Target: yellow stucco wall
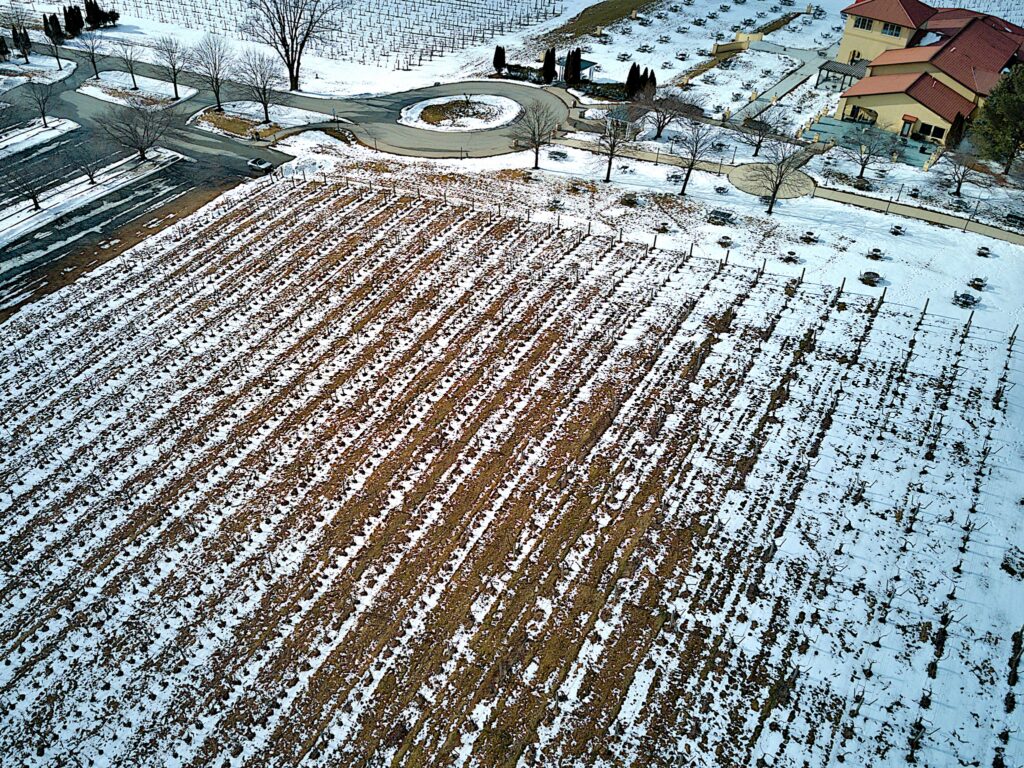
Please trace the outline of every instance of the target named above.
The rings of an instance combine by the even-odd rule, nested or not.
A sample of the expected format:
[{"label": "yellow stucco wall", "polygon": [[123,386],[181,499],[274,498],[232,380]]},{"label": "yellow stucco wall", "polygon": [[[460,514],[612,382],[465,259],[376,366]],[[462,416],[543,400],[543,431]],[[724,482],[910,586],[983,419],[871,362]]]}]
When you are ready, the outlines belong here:
[{"label": "yellow stucco wall", "polygon": [[935,78],[972,102],[979,103],[979,97],[974,92],[928,62],[900,64],[870,67],[868,73],[869,77],[895,74],[924,72],[930,74]]},{"label": "yellow stucco wall", "polygon": [[859,59],[871,60],[886,50],[906,48],[914,32],[914,28],[902,27],[900,36],[895,37],[882,34],[883,22],[874,19],[871,31],[854,28],[856,16],[850,14],[847,19],[837,58],[841,62],[847,63],[851,61],[851,57],[854,52],[859,52]]},{"label": "yellow stucco wall", "polygon": [[878,116],[876,126],[897,133],[902,129],[904,113],[917,117],[920,122],[944,128],[948,134],[951,127],[951,123],[904,94],[881,94],[883,95],[857,96],[840,99],[835,117],[842,119],[856,106],[874,111]]}]

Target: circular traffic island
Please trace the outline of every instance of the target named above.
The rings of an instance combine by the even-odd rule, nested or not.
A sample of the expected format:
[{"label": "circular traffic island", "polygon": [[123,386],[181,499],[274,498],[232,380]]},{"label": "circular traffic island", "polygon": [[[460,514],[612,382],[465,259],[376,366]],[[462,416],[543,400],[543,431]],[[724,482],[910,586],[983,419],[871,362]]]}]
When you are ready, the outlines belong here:
[{"label": "circular traffic island", "polygon": [[511,98],[488,95],[461,95],[435,98],[418,102],[402,109],[398,120],[399,124],[427,130],[446,132],[468,132],[486,130],[502,127],[511,123],[521,114],[522,106]]}]

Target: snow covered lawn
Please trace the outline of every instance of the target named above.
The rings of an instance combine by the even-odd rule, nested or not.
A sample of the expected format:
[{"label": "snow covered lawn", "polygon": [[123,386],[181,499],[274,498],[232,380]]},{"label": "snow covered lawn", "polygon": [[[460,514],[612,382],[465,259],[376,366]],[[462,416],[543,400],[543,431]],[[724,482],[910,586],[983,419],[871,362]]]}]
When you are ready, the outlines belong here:
[{"label": "snow covered lawn", "polygon": [[174,95],[173,84],[162,80],[136,75],[134,81],[129,73],[115,70],[108,70],[99,72],[99,78],[94,77],[86,80],[76,91],[94,98],[122,105],[139,102],[152,109],[161,109],[192,97],[197,93],[197,89],[178,83],[179,99],[175,100]]},{"label": "snow covered lawn", "polygon": [[442,97],[419,102],[403,109],[398,121],[400,124],[429,130],[447,132],[465,132],[491,129],[503,126],[512,122],[520,115],[521,106],[513,100],[503,97],[484,95]]},{"label": "snow covered lawn", "polygon": [[948,159],[943,157],[928,171],[904,163],[874,162],[864,175],[868,187],[853,185],[860,172],[859,165],[840,148],[835,148],[826,153],[815,157],[803,169],[819,182],[833,188],[885,200],[890,199],[940,212],[972,217],[979,221],[1006,228],[1006,214],[1024,212],[1024,190],[1012,180],[994,173],[979,172],[970,174],[962,187],[960,196],[952,195],[956,185],[951,176],[951,165]]},{"label": "snow covered lawn", "polygon": [[0,94],[28,82],[36,82],[46,84],[57,82],[71,75],[76,69],[76,63],[62,59],[59,63],[51,56],[30,53],[28,65],[20,56],[13,55],[9,61],[0,63]]},{"label": "snow covered lawn", "polygon": [[32,147],[46,143],[59,136],[79,128],[78,124],[70,120],[52,117],[48,117],[47,121],[48,125],[44,128],[42,120],[37,118],[24,125],[0,134],[0,158],[24,151]]},{"label": "snow covered lawn", "polygon": [[[199,128],[223,135],[249,138],[255,130],[262,138],[273,134],[281,129],[334,121],[333,115],[280,105],[269,105],[270,123],[264,121],[264,112],[261,103],[249,101],[224,102],[222,112],[217,112],[211,107],[203,110],[190,117],[189,122]],[[350,123],[348,119],[340,118],[338,123]]]},{"label": "snow covered lawn", "polygon": [[755,50],[748,50],[722,62],[693,80],[685,93],[686,98],[695,99],[704,106],[708,112],[720,115],[726,108],[733,112],[750,101],[753,93],[760,93],[774,85],[801,65],[791,57]]},{"label": "snow covered lawn", "polygon": [[99,171],[96,175],[96,184],[91,183],[86,176],[78,177],[47,191],[40,200],[41,210],[35,210],[31,201],[23,201],[0,212],[0,247],[40,228],[73,210],[80,208],[114,191],[155,173],[182,158],[180,154],[161,148],[150,150],[150,158],[143,163],[135,156],[118,161]]}]

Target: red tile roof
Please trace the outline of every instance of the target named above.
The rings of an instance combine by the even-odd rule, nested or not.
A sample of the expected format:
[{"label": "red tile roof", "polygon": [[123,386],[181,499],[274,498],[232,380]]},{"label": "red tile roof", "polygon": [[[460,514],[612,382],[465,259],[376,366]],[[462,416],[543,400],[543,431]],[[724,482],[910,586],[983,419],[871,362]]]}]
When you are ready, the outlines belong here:
[{"label": "red tile roof", "polygon": [[975,108],[975,104],[930,75],[924,74],[906,91],[907,95],[951,123],[959,116],[966,117],[970,115]]},{"label": "red tile roof", "polygon": [[869,66],[873,67],[899,64],[927,62],[942,50],[942,45],[929,45],[899,49],[892,49],[884,52],[869,62]]},{"label": "red tile roof", "polygon": [[936,12],[933,8],[918,0],[858,0],[853,4],[844,9],[841,13],[878,20],[916,29],[926,22]]},{"label": "red tile roof", "polygon": [[[890,50],[882,53],[869,63],[872,68],[911,63],[928,63],[977,94],[987,96],[1000,78],[1002,71],[1018,57],[1021,44],[1016,35],[996,29],[985,17],[975,16],[965,19],[966,23],[950,37],[937,44]],[[933,25],[929,21],[928,30]]]},{"label": "red tile roof", "polygon": [[843,98],[850,97],[904,93],[925,107],[952,123],[959,116],[968,116],[974,110],[975,104],[927,73],[908,73],[904,74],[874,76],[862,79],[842,94]]},{"label": "red tile roof", "polygon": [[875,95],[893,93],[904,93],[921,77],[922,73],[913,73],[877,75],[861,79],[842,94],[842,97]]}]

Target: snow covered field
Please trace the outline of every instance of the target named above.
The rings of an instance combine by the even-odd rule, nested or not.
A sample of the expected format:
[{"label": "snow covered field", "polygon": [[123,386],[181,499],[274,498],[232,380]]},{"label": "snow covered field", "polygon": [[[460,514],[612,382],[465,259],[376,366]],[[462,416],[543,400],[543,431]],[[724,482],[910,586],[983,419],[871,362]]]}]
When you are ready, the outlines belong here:
[{"label": "snow covered field", "polygon": [[[730,234],[744,239],[726,264],[702,221],[715,177],[701,173],[694,200],[643,193],[647,164],[616,174],[637,184],[611,186],[508,168],[523,156],[476,162],[403,162],[306,134],[288,144],[326,172],[328,182],[270,178],[244,184],[175,226],[0,325],[0,407],[9,417],[0,433],[0,640],[0,752],[26,768],[79,760],[115,766],[420,764],[611,765],[775,765],[1020,763],[1024,742],[1007,720],[1016,700],[1024,580],[1012,574],[1022,536],[1020,354],[986,312],[967,317],[852,285],[839,295],[835,262],[859,260],[852,241],[888,219],[846,209],[845,241],[832,231],[824,201],[792,201],[772,221],[752,216]],[[787,245],[809,266],[803,282],[772,254]],[[654,251],[640,241],[663,219],[672,230]],[[808,229],[811,217],[824,242],[803,245],[793,236]],[[1019,260],[1019,249],[1000,248],[997,262]],[[974,241],[936,230],[950,244]]]},{"label": "snow covered field", "polygon": [[133,78],[128,72],[109,70],[100,72],[98,78],[94,77],[84,81],[77,91],[94,98],[126,106],[134,101],[139,102],[152,109],[161,109],[192,97],[197,93],[197,89],[179,83],[178,90],[179,98],[175,101],[173,86],[170,82],[138,75]]},{"label": "snow covered field", "polygon": [[75,63],[62,60],[59,64],[55,58],[51,56],[30,53],[28,65],[21,56],[13,55],[7,62],[0,62],[0,94],[20,85],[30,82],[36,82],[46,84],[53,83],[68,77],[74,72],[76,67]]},{"label": "snow covered field", "polygon": [[[528,8],[552,7],[558,15],[544,18],[544,12],[531,13],[528,25],[497,22],[496,36],[467,34],[420,36],[415,26],[422,23],[419,14],[472,13],[492,0],[470,0],[466,3],[413,2],[409,0],[384,0],[380,13],[349,13],[350,22],[366,28],[353,37],[344,29],[337,34],[353,38],[330,49],[309,51],[303,61],[303,90],[310,94],[373,94],[405,90],[492,72],[490,61],[496,43],[507,47],[510,62],[533,65],[548,41],[546,36],[593,3],[588,0],[529,3]],[[638,20],[622,19],[609,26],[600,42],[589,29],[579,36],[560,37],[559,50],[579,44],[601,68],[597,79],[623,81],[633,60],[655,70],[662,85],[709,57],[713,43],[732,40],[737,31],[750,31],[790,13],[807,10],[804,4],[782,5],[776,0],[747,0],[725,3],[720,0],[662,0],[648,7]],[[101,33],[104,38],[126,38],[145,45],[161,35],[171,34],[190,44],[200,40],[207,18],[215,17],[215,29],[231,28],[245,15],[240,0],[216,0],[197,2],[195,15],[182,14],[178,2],[164,8],[165,0],[141,0],[118,8],[122,15],[121,26]],[[792,44],[805,47],[831,44],[839,38],[830,28],[841,23],[838,13],[845,3],[834,0],[820,0],[825,13],[820,19],[804,14],[793,24],[800,28]],[[403,28],[395,34],[387,8],[413,9],[412,17],[398,23]],[[36,10],[60,11],[60,7],[30,0],[27,4]],[[479,13],[476,24],[485,28],[494,24]],[[526,8],[517,5],[511,15],[525,19]],[[767,40],[779,42],[784,29],[768,35]],[[232,33],[227,38],[237,45],[238,34]],[[423,55],[408,53],[418,46]],[[183,19],[179,24],[168,23],[173,19]]]},{"label": "snow covered field", "polygon": [[[461,132],[492,129],[509,124],[518,117],[522,109],[516,101],[503,97],[483,95],[468,96],[442,97],[419,102],[403,109],[398,122],[402,124],[428,130],[448,132]],[[432,120],[425,119],[424,110],[428,112],[433,109],[438,115]]]}]

